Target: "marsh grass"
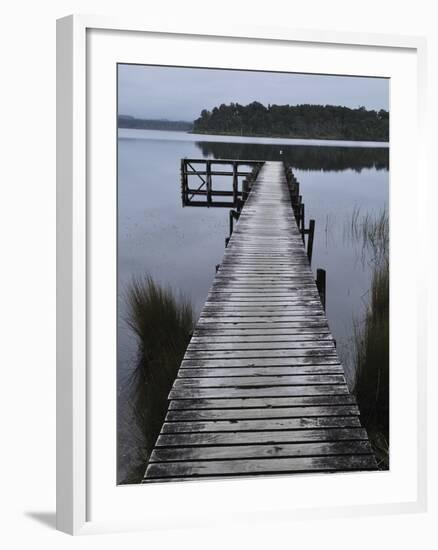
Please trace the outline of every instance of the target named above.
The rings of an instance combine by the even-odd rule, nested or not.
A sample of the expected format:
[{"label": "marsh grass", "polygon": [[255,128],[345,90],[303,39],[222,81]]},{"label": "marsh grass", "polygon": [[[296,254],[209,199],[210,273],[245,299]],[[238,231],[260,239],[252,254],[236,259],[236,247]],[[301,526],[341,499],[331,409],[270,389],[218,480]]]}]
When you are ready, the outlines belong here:
[{"label": "marsh grass", "polygon": [[379,265],[389,258],[389,218],[387,208],[382,209],[375,217],[369,213],[361,214],[360,208],[355,207],[350,219],[344,228],[344,238],[347,237],[355,244],[359,244],[360,255],[363,263],[367,258],[376,265]]},{"label": "marsh grass", "polygon": [[362,319],[354,323],[354,342],[355,378],[353,390],[360,409],[362,423],[366,428],[380,468],[386,470],[389,466],[389,307],[389,224],[388,213],[384,209],[375,219],[368,214],[361,216],[359,210],[355,210],[352,216],[350,228],[352,238],[361,244],[363,258],[366,256],[372,264],[372,277],[370,291],[368,295],[365,312]]},{"label": "marsh grass", "polygon": [[169,288],[162,288],[147,275],[144,279],[134,279],[126,291],[126,300],[128,308],[127,323],[137,337],[138,345],[138,358],[130,382],[130,391],[133,417],[137,426],[137,465],[133,467],[125,482],[134,483],[141,481],[147,460],[152,450],[164,419],[167,409],[167,398],[189,342],[194,325],[194,312],[189,300],[181,295],[178,299]]}]

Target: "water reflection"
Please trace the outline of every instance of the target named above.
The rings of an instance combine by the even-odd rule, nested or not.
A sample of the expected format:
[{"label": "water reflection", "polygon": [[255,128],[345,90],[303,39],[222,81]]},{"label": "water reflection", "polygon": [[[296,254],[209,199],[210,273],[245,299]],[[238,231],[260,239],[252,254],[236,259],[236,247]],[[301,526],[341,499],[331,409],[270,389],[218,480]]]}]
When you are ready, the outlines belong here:
[{"label": "water reflection", "polygon": [[204,157],[233,159],[262,160],[285,160],[294,168],[302,170],[334,171],[353,170],[359,173],[364,169],[389,170],[389,149],[381,147],[344,147],[332,146],[328,147],[320,146],[292,145],[277,144],[279,145],[252,143],[229,143],[198,141],[196,145]]}]

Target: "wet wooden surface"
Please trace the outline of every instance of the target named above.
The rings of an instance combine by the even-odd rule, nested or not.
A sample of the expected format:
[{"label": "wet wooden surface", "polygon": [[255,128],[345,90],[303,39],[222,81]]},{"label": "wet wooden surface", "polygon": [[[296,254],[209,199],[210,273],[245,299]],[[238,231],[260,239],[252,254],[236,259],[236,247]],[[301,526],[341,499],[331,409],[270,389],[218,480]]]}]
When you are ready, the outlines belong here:
[{"label": "wet wooden surface", "polygon": [[169,397],[169,409],[147,467],[144,482],[287,473],[368,470],[377,468],[365,430],[361,427],[359,411],[348,389],[303,244],[293,213],[283,163],[266,161],[253,185],[213,283]]}]

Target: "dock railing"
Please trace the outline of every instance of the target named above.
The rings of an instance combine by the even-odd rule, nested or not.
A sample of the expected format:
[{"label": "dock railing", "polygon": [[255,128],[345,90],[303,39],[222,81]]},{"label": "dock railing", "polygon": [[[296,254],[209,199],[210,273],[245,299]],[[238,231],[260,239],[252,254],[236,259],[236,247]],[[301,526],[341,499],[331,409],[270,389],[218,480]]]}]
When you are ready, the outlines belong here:
[{"label": "dock railing", "polygon": [[[198,159],[182,158],[181,163],[181,190],[183,206],[192,206],[238,208],[243,195],[243,178],[251,178],[256,176],[264,161],[253,160],[211,159]],[[228,177],[231,184],[229,189],[221,189],[215,186],[215,179],[219,177]],[[196,180],[197,186],[192,182]]]}]

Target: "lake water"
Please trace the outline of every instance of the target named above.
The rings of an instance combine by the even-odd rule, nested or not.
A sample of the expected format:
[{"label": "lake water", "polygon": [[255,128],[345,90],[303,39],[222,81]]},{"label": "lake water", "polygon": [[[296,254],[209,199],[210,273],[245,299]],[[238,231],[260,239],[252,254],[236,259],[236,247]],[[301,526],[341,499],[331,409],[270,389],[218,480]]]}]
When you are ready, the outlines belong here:
[{"label": "lake water", "polygon": [[361,316],[370,286],[371,267],[359,244],[349,237],[348,227],[354,211],[376,216],[388,205],[389,151],[387,144],[372,144],[368,143],[211,136],[148,130],[119,130],[118,149],[118,267],[119,287],[118,366],[118,479],[122,481],[135,457],[133,449],[135,430],[130,412],[127,382],[135,364],[136,342],[125,321],[126,312],[123,294],[131,279],[149,274],[158,282],[188,296],[193,303],[196,313],[200,312],[215,274],[215,266],[222,261],[225,239],[228,235],[228,210],[221,208],[182,208],[179,171],[181,157],[208,158],[288,160],[298,180],[306,211],[306,220],[313,218],[316,222],[312,265],[314,272],[320,267],[327,271],[326,305],[327,316],[350,382],[354,375],[349,354],[353,329],[353,320]]}]

